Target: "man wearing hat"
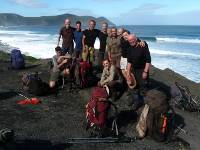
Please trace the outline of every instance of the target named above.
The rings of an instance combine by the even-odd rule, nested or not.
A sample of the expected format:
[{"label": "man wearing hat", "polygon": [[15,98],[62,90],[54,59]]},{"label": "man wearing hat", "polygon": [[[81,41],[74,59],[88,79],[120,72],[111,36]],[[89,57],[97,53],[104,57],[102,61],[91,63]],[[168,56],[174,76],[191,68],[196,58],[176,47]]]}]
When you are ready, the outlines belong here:
[{"label": "man wearing hat", "polygon": [[50,80],[49,84],[50,88],[54,88],[56,84],[56,83],[58,80],[60,75],[62,76],[66,76],[70,74],[71,58],[72,58],[70,54],[66,53],[66,54],[62,56],[62,51],[61,47],[57,46],[55,49],[56,55],[52,57],[53,65],[53,69],[51,71]]}]

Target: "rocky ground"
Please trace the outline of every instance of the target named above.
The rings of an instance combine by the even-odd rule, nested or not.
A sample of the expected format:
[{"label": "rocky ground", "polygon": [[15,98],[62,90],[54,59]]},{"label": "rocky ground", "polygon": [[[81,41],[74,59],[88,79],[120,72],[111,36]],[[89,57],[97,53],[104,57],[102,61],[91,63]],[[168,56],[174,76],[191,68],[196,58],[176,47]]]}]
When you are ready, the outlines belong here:
[{"label": "rocky ground", "polygon": [[[149,137],[147,137],[142,140],[137,140],[132,143],[110,144],[78,144],[70,145],[66,144],[66,139],[69,137],[88,137],[88,134],[85,129],[85,106],[89,98],[91,88],[80,90],[75,90],[71,92],[67,92],[66,87],[59,92],[58,96],[52,95],[38,97],[42,102],[41,104],[33,106],[29,105],[21,106],[16,103],[23,98],[16,93],[20,92],[21,84],[21,76],[23,72],[32,72],[37,71],[41,72],[41,78],[48,83],[49,74],[48,69],[48,60],[37,60],[31,57],[26,57],[28,63],[27,64],[25,69],[21,70],[13,70],[9,69],[8,55],[4,53],[0,53],[0,128],[12,128],[15,132],[17,145],[19,149],[26,150],[63,150],[67,149],[82,150],[98,150],[102,149],[109,150],[120,150],[124,149],[128,150],[137,149],[167,150],[182,149],[200,149],[200,118],[196,113],[192,113],[185,111],[176,109],[178,123],[183,125],[184,130],[188,131],[188,133],[179,132],[175,141],[168,143],[157,143]],[[193,94],[200,96],[200,84],[191,81],[168,69],[164,70],[160,70],[156,68],[152,68],[150,76],[151,78],[151,83],[153,88],[160,88],[169,93],[169,86],[173,84],[177,81],[184,85],[187,85]],[[124,94],[116,103],[120,112],[118,121],[119,123],[120,132],[125,135],[131,137],[135,136],[135,129],[138,113],[131,110],[131,107],[127,107],[128,99],[127,93]]]}]

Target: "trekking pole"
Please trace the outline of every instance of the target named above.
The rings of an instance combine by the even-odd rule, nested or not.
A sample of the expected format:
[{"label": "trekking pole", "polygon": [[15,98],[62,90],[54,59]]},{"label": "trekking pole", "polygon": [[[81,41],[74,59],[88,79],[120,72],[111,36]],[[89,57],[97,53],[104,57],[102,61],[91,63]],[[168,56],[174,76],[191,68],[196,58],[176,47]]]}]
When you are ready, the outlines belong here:
[{"label": "trekking pole", "polygon": [[118,138],[108,137],[106,138],[67,138],[66,142],[69,144],[79,144],[94,143],[130,143],[135,141],[136,139],[136,137],[132,138],[126,138],[128,137],[124,138]]},{"label": "trekking pole", "polygon": [[31,99],[19,93],[16,93],[19,95],[29,100]]}]

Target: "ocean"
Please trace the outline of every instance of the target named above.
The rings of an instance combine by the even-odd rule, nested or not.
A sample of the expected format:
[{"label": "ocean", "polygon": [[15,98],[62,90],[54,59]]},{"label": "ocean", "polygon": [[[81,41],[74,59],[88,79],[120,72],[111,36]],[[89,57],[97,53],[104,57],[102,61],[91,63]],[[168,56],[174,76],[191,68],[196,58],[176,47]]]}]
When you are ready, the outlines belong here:
[{"label": "ocean", "polygon": [[[140,39],[144,40],[148,43],[152,58],[152,64],[157,67],[161,69],[169,68],[195,82],[200,83],[200,26],[123,26],[127,29],[133,33],[135,33]],[[50,58],[55,54],[54,49],[57,44],[58,34],[60,27],[52,26],[33,26],[35,27],[27,26],[17,26],[15,27],[0,27],[0,39],[1,43],[4,43],[20,49],[24,54],[33,56],[39,58]],[[95,48],[99,48],[99,41],[96,39]]]}]

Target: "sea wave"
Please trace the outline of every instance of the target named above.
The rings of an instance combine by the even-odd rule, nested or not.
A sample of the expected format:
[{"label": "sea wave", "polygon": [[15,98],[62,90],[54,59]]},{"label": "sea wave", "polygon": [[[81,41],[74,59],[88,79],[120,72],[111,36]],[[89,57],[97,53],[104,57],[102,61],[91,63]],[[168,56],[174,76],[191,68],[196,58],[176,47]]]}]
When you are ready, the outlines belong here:
[{"label": "sea wave", "polygon": [[166,50],[160,50],[152,48],[150,48],[151,55],[152,54],[164,55],[167,56],[165,55],[170,56],[185,57],[195,59],[200,59],[200,55],[191,53],[179,52],[172,51]]},{"label": "sea wave", "polygon": [[189,39],[185,38],[178,38],[164,37],[156,37],[156,41],[159,42],[167,42],[182,43],[187,43],[200,44],[200,39],[196,38],[195,39],[191,39],[187,38]]},{"label": "sea wave", "polygon": [[153,42],[157,41],[156,37],[146,37],[140,36],[142,37],[138,37],[139,39],[147,41],[152,41]]},{"label": "sea wave", "polygon": [[187,44],[191,43],[196,44],[200,44],[200,39],[198,38],[188,39],[190,38],[185,38],[171,37],[152,37],[154,36],[150,37],[152,36],[148,37],[149,36],[145,37],[141,36],[140,38],[139,36],[139,39],[152,42],[161,42],[165,43],[163,42],[174,43],[189,43]]}]

